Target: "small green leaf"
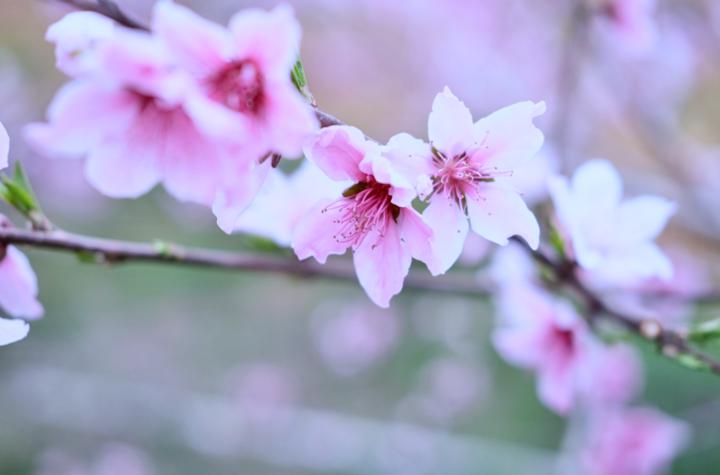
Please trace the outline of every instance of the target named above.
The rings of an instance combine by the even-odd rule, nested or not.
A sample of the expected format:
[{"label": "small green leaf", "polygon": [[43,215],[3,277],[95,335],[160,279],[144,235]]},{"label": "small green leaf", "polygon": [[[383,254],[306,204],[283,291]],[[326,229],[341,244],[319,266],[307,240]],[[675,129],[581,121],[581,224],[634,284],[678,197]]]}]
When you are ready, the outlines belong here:
[{"label": "small green leaf", "polygon": [[720,339],[720,319],[715,319],[700,323],[691,329],[688,335],[688,340],[701,344],[705,344],[711,342],[711,341]]},{"label": "small green leaf", "polygon": [[293,83],[297,89],[311,104],[315,104],[314,98],[309,89],[307,78],[300,58],[299,57],[292,69],[291,74],[291,79]]},{"label": "small green leaf", "polygon": [[75,253],[75,254],[79,262],[83,263],[92,264],[98,263],[97,262],[97,258],[95,253],[88,251],[79,251]]},{"label": "small green leaf", "polygon": [[698,371],[709,371],[709,366],[697,358],[691,355],[687,354],[680,354],[674,359],[677,363],[686,368]]},{"label": "small green leaf", "polygon": [[153,243],[153,247],[156,252],[161,255],[167,258],[172,257],[174,253],[173,252],[173,245],[165,241],[155,240]]},{"label": "small green leaf", "polygon": [[550,227],[549,239],[552,246],[558,254],[560,256],[564,258],[566,257],[565,244],[564,240],[560,232],[555,226],[551,224]]}]

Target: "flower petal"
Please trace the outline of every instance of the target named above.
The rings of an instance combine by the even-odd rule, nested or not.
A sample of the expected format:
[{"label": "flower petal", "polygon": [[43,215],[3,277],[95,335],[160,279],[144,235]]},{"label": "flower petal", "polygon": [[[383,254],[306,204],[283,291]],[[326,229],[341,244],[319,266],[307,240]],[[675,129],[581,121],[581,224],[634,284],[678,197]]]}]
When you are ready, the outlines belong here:
[{"label": "flower petal", "polygon": [[271,167],[270,160],[260,164],[254,161],[240,161],[226,179],[227,181],[224,187],[220,188],[212,205],[213,212],[216,216],[218,227],[229,235],[234,230],[241,215],[253,201],[263,185]]},{"label": "flower petal", "polygon": [[409,271],[412,258],[409,246],[402,242],[398,227],[395,223],[391,222],[380,232],[372,232],[368,234],[360,245],[355,251],[353,257],[354,266],[360,283],[372,301],[380,307],[387,308],[391,298],[402,290],[404,280]]},{"label": "flower petal", "polygon": [[228,31],[219,25],[201,17],[188,8],[177,4],[171,0],[163,0],[156,3],[153,12],[152,30],[167,46],[184,68],[188,69],[192,73],[199,76],[205,76],[219,68],[230,58],[233,52],[233,45],[232,38]]},{"label": "flower petal", "polygon": [[401,209],[397,222],[401,241],[409,247],[411,256],[425,263],[434,275],[438,275],[432,269],[437,269],[435,252],[432,246],[433,230],[419,213],[409,207]]},{"label": "flower petal", "polygon": [[305,149],[305,155],[327,174],[331,179],[339,181],[346,180],[361,181],[365,175],[358,169],[370,146],[363,133],[359,129],[348,126],[332,126],[321,130],[314,139],[311,145]]},{"label": "flower petal", "polygon": [[541,149],[544,139],[543,133],[533,124],[533,119],[545,112],[545,104],[526,101],[503,108],[480,120],[473,126],[473,149],[479,150],[471,158],[479,165],[493,168],[499,171],[510,171],[521,162],[534,156]]},{"label": "flower petal", "polygon": [[43,315],[43,307],[36,298],[38,289],[36,276],[26,256],[13,246],[8,246],[5,257],[0,262],[0,306],[8,313],[13,316],[31,319],[38,318]]},{"label": "flower petal", "polygon": [[238,56],[243,57],[249,56],[259,63],[266,77],[288,81],[290,72],[298,56],[300,47],[301,29],[290,5],[280,5],[269,12],[259,9],[245,9],[234,15],[230,20],[229,28],[234,38]]},{"label": "flower petal", "polygon": [[585,213],[590,214],[595,210],[599,213],[614,208],[619,204],[622,197],[622,179],[616,168],[609,161],[595,159],[585,163],[576,170],[571,181],[572,197],[578,207],[583,209]]},{"label": "flower petal", "polygon": [[0,171],[8,166],[9,152],[9,137],[7,132],[2,123],[0,123]]},{"label": "flower petal", "polygon": [[436,96],[434,100],[428,122],[428,133],[431,144],[439,150],[449,156],[453,156],[469,149],[473,142],[473,123],[472,116],[468,108],[446,87],[443,91]]},{"label": "flower petal", "polygon": [[0,346],[8,345],[24,339],[28,335],[30,327],[26,321],[18,319],[12,319],[0,318]]},{"label": "flower petal", "polygon": [[537,249],[539,242],[539,225],[534,215],[516,192],[496,184],[488,184],[474,196],[467,196],[467,209],[473,231],[491,241],[501,245],[507,244],[509,237],[517,235],[523,238],[533,249]]},{"label": "flower petal", "polygon": [[438,193],[432,196],[430,203],[423,213],[424,218],[433,231],[432,246],[436,259],[430,270],[433,275],[444,274],[456,262],[462,252],[469,228],[468,219],[460,206],[446,193]]},{"label": "flower petal", "polygon": [[329,255],[343,255],[351,243],[339,238],[339,235],[342,231],[343,224],[339,218],[338,208],[333,206],[338,201],[322,200],[316,204],[298,224],[293,234],[292,247],[299,259],[303,260],[311,256],[321,263],[325,263]]},{"label": "flower petal", "polygon": [[673,202],[660,197],[647,195],[634,198],[623,202],[618,209],[619,229],[619,240],[628,244],[639,244],[645,241],[653,240],[658,237],[677,208]]}]

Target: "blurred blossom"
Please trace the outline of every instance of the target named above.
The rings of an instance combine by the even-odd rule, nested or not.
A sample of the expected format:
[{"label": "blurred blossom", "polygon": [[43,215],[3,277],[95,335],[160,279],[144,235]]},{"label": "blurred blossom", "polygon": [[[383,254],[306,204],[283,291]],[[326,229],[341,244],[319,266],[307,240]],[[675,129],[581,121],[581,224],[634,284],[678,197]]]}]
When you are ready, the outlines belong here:
[{"label": "blurred blossom", "polygon": [[593,284],[599,286],[619,286],[635,284],[640,280],[655,277],[666,279],[672,278],[672,263],[654,242],[676,209],[675,204],[661,197],[648,195],[622,200],[623,188],[621,175],[610,162],[603,160],[591,160],[578,168],[570,181],[560,176],[552,177],[549,183],[557,217],[569,251],[585,272],[583,277]]},{"label": "blurred blossom", "polygon": [[395,347],[400,336],[400,323],[394,312],[363,304],[341,304],[333,303],[324,305],[316,311],[312,323],[312,334],[315,345],[324,363],[334,372],[343,376],[352,376],[367,370],[387,356]]},{"label": "blurred blossom", "polygon": [[288,176],[278,169],[271,170],[265,184],[251,205],[238,219],[236,223],[236,231],[245,232],[265,237],[272,240],[282,246],[290,246],[293,233],[300,219],[305,216],[318,201],[335,197],[353,183],[330,180],[315,164],[308,160],[304,160],[298,169]]},{"label": "blurred blossom", "polygon": [[41,455],[35,475],[152,475],[156,473],[147,455],[141,450],[135,447],[118,443],[104,445],[93,461],[87,462],[60,449],[51,449]]},{"label": "blurred blossom", "polygon": [[[38,289],[37,278],[26,256],[14,246],[0,246],[0,307],[12,316],[33,319],[40,318],[43,314],[44,310],[41,304],[37,299]],[[0,219],[4,219],[1,214]]]},{"label": "blurred blossom", "polygon": [[591,414],[583,427],[578,431],[570,431],[568,435],[574,439],[570,442],[569,447],[572,452],[569,456],[573,467],[567,473],[587,475],[659,475],[667,472],[673,459],[686,447],[689,437],[689,427],[684,423],[668,416],[654,409],[641,407],[603,411]]},{"label": "blurred blossom", "polygon": [[0,318],[0,346],[2,346],[17,342],[25,338],[29,332],[29,324],[23,320],[15,319]]},{"label": "blurred blossom", "polygon": [[418,416],[422,419],[441,425],[448,425],[459,421],[481,405],[488,394],[490,387],[489,374],[485,367],[460,358],[445,357],[433,360],[422,369],[420,379],[414,391],[401,402],[401,409],[402,415]]},{"label": "blurred blossom", "polygon": [[510,243],[509,245],[498,249],[494,252],[492,262],[489,269],[490,276],[499,288],[499,292],[510,292],[515,288],[537,283],[538,273],[537,267],[527,252],[520,244],[514,243]]},{"label": "blurred blossom", "polygon": [[487,256],[493,247],[489,241],[474,233],[469,233],[462,249],[458,262],[465,266],[474,266],[480,264]]},{"label": "blurred blossom", "polygon": [[577,314],[570,304],[529,285],[510,287],[498,297],[499,324],[492,337],[496,348],[500,355],[509,362],[522,368],[533,370],[536,374],[538,396],[545,405],[560,414],[566,414],[579,405],[602,406],[626,402],[634,396],[641,386],[642,376],[640,365],[636,355],[631,349],[623,346],[606,346],[594,336],[581,316]]}]

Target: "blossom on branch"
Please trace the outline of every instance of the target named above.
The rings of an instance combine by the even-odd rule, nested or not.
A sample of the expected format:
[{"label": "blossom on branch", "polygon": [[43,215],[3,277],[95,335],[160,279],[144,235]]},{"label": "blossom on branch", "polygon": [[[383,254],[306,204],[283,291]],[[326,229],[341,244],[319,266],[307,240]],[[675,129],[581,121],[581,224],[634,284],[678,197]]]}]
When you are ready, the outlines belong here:
[{"label": "blossom on branch", "polygon": [[648,195],[622,200],[622,178],[610,162],[603,160],[591,160],[577,169],[571,180],[556,175],[548,181],[561,231],[569,242],[568,251],[586,273],[586,277],[597,285],[627,285],[634,284],[643,279],[654,277],[670,279],[673,272],[671,262],[654,242],[663,229],[676,208],[675,204],[661,197]]},{"label": "blossom on branch", "polygon": [[430,265],[433,261],[430,244],[433,232],[411,204],[415,194],[411,186],[386,157],[381,146],[367,139],[359,129],[347,126],[334,126],[322,130],[306,151],[306,155],[332,180],[353,183],[338,198],[319,201],[298,224],[291,245],[300,259],[311,257],[324,264],[328,256],[344,254],[348,248],[352,249],[355,268],[360,283],[372,300],[381,307],[387,307],[392,296],[400,292],[414,257]]},{"label": "blossom on branch", "polygon": [[421,196],[429,199],[429,205],[423,215],[435,233],[432,246],[439,260],[431,270],[435,273],[445,273],[460,256],[469,228],[468,219],[474,232],[492,242],[502,245],[508,244],[508,237],[519,235],[535,249],[539,243],[539,226],[536,219],[508,178],[512,176],[513,170],[538,152],[543,142],[543,134],[533,125],[533,118],[543,113],[545,109],[544,103],[523,102],[509,106],[475,122],[466,106],[447,88],[435,98],[428,123],[429,145],[404,133],[393,137],[388,144],[387,155],[397,162],[397,167],[402,170]]},{"label": "blossom on branch", "polygon": [[0,346],[3,346],[11,344],[21,340],[25,338],[29,332],[29,324],[23,320],[15,319],[0,318]]}]

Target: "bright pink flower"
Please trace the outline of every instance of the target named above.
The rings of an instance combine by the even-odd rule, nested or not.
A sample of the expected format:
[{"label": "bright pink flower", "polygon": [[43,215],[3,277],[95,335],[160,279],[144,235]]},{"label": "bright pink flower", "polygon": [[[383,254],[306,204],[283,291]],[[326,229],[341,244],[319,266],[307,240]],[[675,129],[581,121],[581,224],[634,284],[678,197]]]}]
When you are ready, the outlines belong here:
[{"label": "bright pink flower", "polygon": [[605,15],[605,24],[610,33],[615,34],[615,41],[618,45],[618,49],[627,53],[636,54],[645,53],[654,46],[657,40],[657,28],[653,17],[656,6],[656,0],[605,0],[601,7]]},{"label": "bright pink flower", "polygon": [[[29,124],[26,134],[31,143],[48,154],[64,157],[86,156],[86,175],[89,182],[103,194],[116,198],[135,198],[147,192],[160,182],[177,199],[213,206],[219,225],[226,230],[231,229],[237,215],[251,201],[264,179],[270,164],[261,165],[240,146],[222,144],[201,132],[180,102],[186,85],[186,77],[177,71],[163,46],[146,33],[130,31],[116,26],[113,35],[93,44],[93,68],[83,72],[82,76],[63,87],[56,96],[48,110],[49,124]],[[64,36],[55,35],[60,50],[75,30],[63,27]]]},{"label": "bright pink flower", "polygon": [[25,320],[0,318],[0,346],[3,346],[11,344],[21,340],[25,338],[29,332],[30,326]]},{"label": "bright pink flower", "polygon": [[561,414],[567,413],[574,407],[581,383],[580,376],[585,369],[583,365],[592,346],[591,335],[583,320],[570,305],[543,293],[538,289],[528,286],[515,286],[511,292],[503,293],[499,305],[501,320],[500,326],[493,333],[493,342],[500,355],[513,364],[536,372],[538,396],[545,405]]},{"label": "bright pink flower", "polygon": [[43,313],[43,308],[37,299],[38,288],[36,276],[26,256],[13,246],[8,246],[4,249],[0,248],[0,307],[12,316],[30,319],[39,318]]},{"label": "bright pink flower", "polygon": [[579,167],[570,181],[558,176],[551,178],[549,185],[561,229],[569,240],[574,257],[587,274],[586,278],[596,285],[628,285],[651,277],[672,278],[672,264],[653,241],[662,231],[676,207],[672,202],[659,197],[646,195],[622,201],[622,179],[610,162],[603,160],[592,160]]},{"label": "bright pink flower", "polygon": [[533,124],[532,119],[545,111],[544,103],[523,102],[502,109],[474,123],[469,109],[446,88],[435,99],[429,119],[429,132],[430,146],[405,134],[394,137],[388,144],[388,155],[392,157],[421,195],[430,195],[430,203],[423,215],[434,231],[433,248],[438,257],[437,265],[430,269],[435,273],[442,273],[448,270],[461,254],[468,230],[468,217],[474,233],[500,245],[507,245],[509,236],[518,235],[523,237],[533,248],[537,248],[539,241],[539,227],[536,219],[519,194],[507,179],[521,162],[532,157],[540,148],[543,142],[543,135]]},{"label": "bright pink flower", "polygon": [[253,9],[244,10],[233,16],[227,29],[196,15],[192,11],[169,0],[157,2],[154,13],[153,30],[165,44],[179,65],[190,73],[194,80],[194,86],[186,99],[187,111],[206,132],[254,149],[256,159],[270,152],[277,152],[289,158],[300,157],[305,140],[317,129],[318,124],[310,106],[295,88],[290,79],[290,73],[299,53],[301,31],[290,7],[280,6],[269,12]]},{"label": "bright pink flower", "polygon": [[387,307],[391,298],[401,290],[413,257],[427,263],[432,262],[429,243],[433,232],[411,205],[415,193],[384,156],[379,145],[366,139],[361,131],[353,127],[339,126],[323,129],[306,151],[306,155],[334,181],[350,181],[354,183],[338,199],[320,201],[296,227],[292,245],[298,257],[304,259],[312,256],[323,264],[329,255],[344,254],[349,247],[353,250],[355,268],[361,285],[376,304]]},{"label": "bright pink flower", "polygon": [[689,432],[686,424],[650,408],[635,408],[602,411],[591,416],[584,445],[580,452],[580,464],[585,474],[592,475],[657,475],[665,472],[674,458],[687,444]]}]

